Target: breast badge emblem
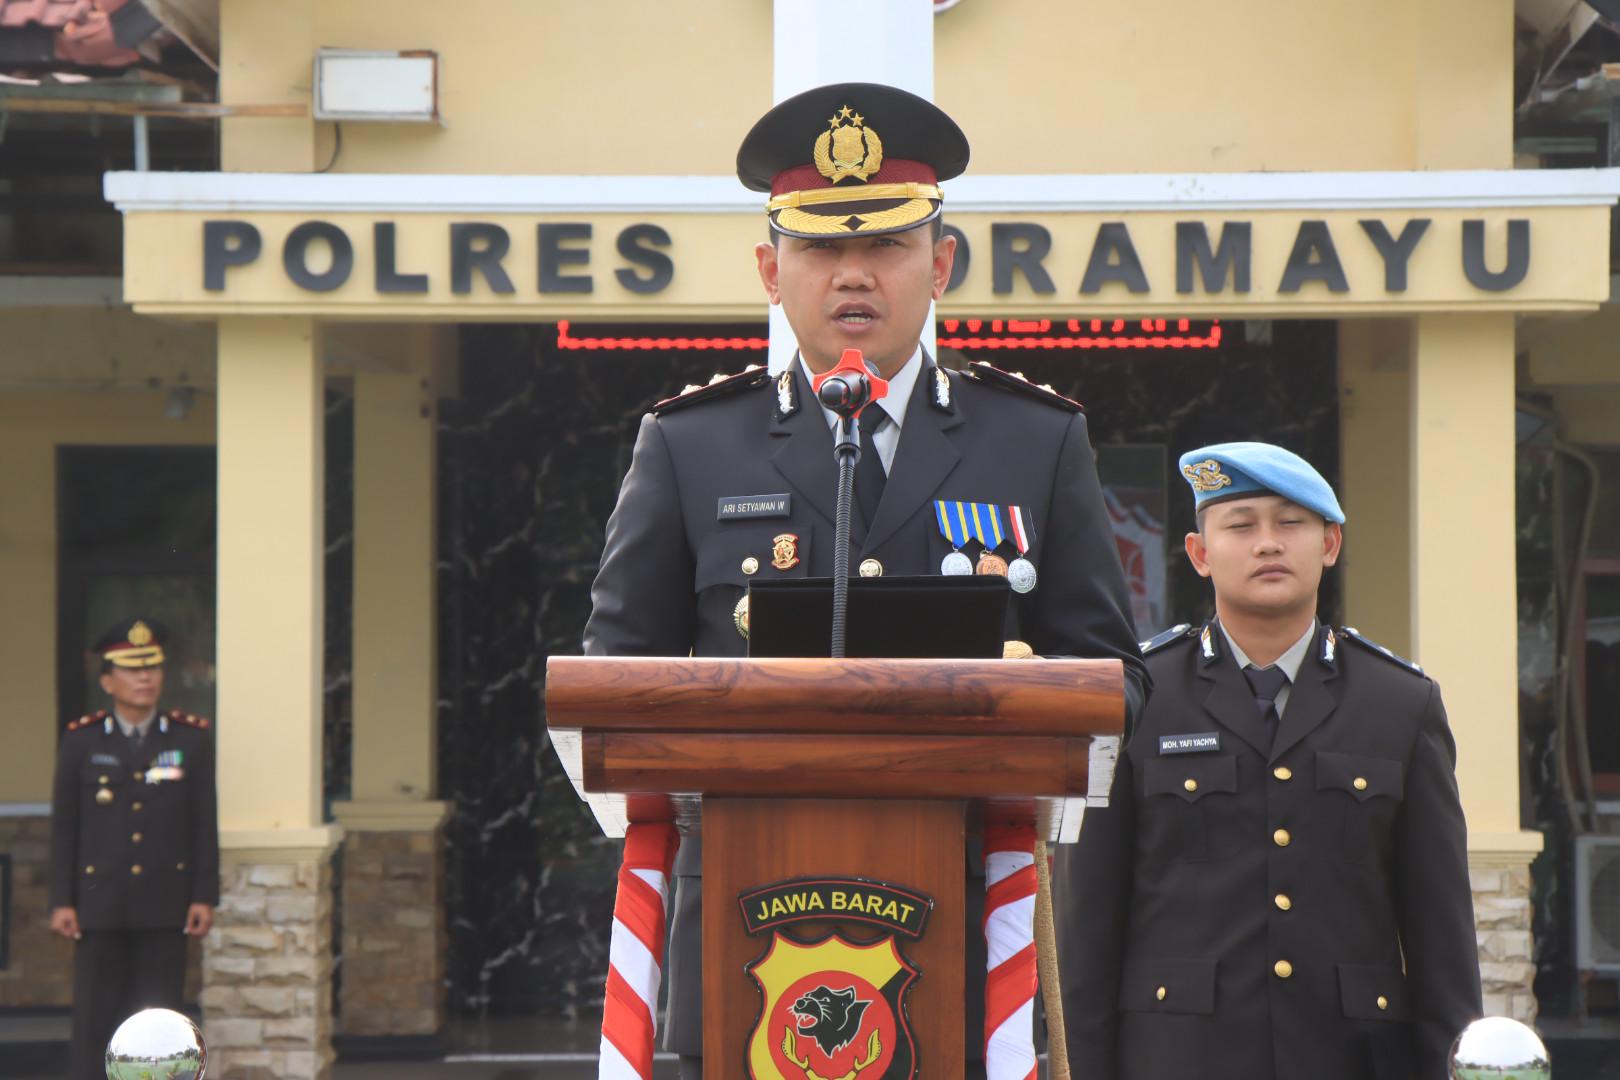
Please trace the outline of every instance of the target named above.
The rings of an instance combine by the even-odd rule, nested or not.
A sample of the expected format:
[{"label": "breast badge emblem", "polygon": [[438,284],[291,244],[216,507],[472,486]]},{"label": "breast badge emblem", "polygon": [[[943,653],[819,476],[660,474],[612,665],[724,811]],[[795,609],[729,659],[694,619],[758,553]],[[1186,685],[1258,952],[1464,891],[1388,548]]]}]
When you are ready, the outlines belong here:
[{"label": "breast badge emblem", "polygon": [[[750,933],[770,936],[764,954],[745,969],[760,987],[762,1006],[747,1045],[745,1059],[750,1080],[908,1080],[917,1075],[918,1049],[906,1010],[906,995],[920,973],[901,951],[896,936],[920,937],[933,901],[911,890],[859,879],[820,879],[783,882],[753,890],[740,897],[745,925]],[[784,929],[799,922],[832,920],[853,927],[848,937],[841,928],[811,941],[794,936]]]}]

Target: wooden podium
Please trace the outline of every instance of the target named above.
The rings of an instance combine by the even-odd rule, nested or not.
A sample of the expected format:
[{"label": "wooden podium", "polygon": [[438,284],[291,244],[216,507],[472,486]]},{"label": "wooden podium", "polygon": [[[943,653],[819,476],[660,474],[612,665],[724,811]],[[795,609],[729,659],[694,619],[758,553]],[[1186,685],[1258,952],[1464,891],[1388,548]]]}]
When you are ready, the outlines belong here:
[{"label": "wooden podium", "polygon": [[[765,885],[797,879],[867,879],[923,894],[934,901],[921,937],[896,942],[919,974],[910,980],[903,1003],[924,1077],[957,1080],[964,1074],[965,843],[987,821],[1030,823],[1049,841],[1073,841],[1086,803],[1105,799],[1119,740],[1124,721],[1123,673],[1118,660],[1011,660],[612,658],[551,657],[545,698],[552,737],[571,779],[609,836],[622,836],[629,822],[674,819],[684,834],[702,833],[705,1074],[713,1080],[749,1076],[750,1037],[760,1019],[763,982],[746,970],[778,943],[767,933],[749,936],[740,897]],[[835,928],[851,941],[867,940],[871,922],[828,911],[832,919],[794,922],[789,937],[819,939]]]}]

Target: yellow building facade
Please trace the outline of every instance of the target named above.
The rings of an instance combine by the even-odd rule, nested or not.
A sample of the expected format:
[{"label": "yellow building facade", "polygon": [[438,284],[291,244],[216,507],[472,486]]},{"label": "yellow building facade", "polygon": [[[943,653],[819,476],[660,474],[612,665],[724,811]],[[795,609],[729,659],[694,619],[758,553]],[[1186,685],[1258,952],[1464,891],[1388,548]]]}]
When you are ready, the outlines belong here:
[{"label": "yellow building facade", "polygon": [[[368,999],[346,978],[343,1032],[427,1036],[444,1027],[442,829],[451,807],[439,787],[438,411],[471,366],[467,324],[766,325],[751,247],[765,234],[762,207],[731,175],[740,136],[784,91],[857,75],[924,86],[969,134],[972,167],[946,188],[946,215],[972,257],[938,309],[941,320],[1002,319],[1084,336],[1094,320],[1217,320],[1226,332],[1288,319],[1332,325],[1348,551],[1340,581],[1344,619],[1420,663],[1443,685],[1458,745],[1489,1011],[1533,1017],[1528,868],[1543,844],[1523,814],[1516,561],[1516,398],[1528,391],[1547,398],[1567,441],[1600,448],[1620,442],[1619,316],[1611,302],[1610,222],[1620,171],[1514,168],[1514,5],[1508,0],[1119,5],[966,0],[938,14],[891,16],[911,37],[863,36],[855,5],[728,0],[700,4],[393,3],[221,0],[218,100],[241,111],[220,121],[219,172],[110,172],[103,190],[123,216],[123,280],[106,302],[9,301],[0,313],[0,590],[14,616],[0,625],[0,660],[11,695],[0,775],[0,819],[36,852],[62,702],[61,585],[60,484],[64,447],[211,446],[217,470],[214,686],[226,895],[202,964],[207,1034],[226,1078],[260,1066],[279,1076],[325,1076],[332,1062],[332,881],[343,877],[345,968],[407,987],[397,999]],[[346,800],[323,801],[327,389],[339,382],[353,401],[352,771]],[[313,64],[321,49],[428,50],[436,57],[437,123],[315,120]],[[354,875],[416,857],[428,867],[411,889]],[[410,908],[411,919],[366,938],[366,904]],[[0,985],[32,966],[36,978],[66,956],[31,943]],[[178,420],[163,415],[176,388],[196,395]],[[371,940],[397,959],[360,967]],[[1007,362],[968,344],[957,358]],[[614,355],[602,353],[598,378],[614,380]]]}]

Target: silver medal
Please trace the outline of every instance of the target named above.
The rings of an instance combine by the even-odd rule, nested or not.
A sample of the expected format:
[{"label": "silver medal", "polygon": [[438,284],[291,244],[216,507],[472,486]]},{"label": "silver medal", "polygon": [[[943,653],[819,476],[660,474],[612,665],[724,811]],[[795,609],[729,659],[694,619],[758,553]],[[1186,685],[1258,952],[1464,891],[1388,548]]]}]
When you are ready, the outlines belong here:
[{"label": "silver medal", "polygon": [[1007,575],[1009,584],[1013,591],[1023,594],[1027,594],[1035,589],[1037,582],[1037,573],[1033,563],[1021,556],[1014,559],[1008,564]]},{"label": "silver medal", "polygon": [[960,551],[953,551],[944,557],[941,564],[941,574],[950,576],[972,575],[974,571],[973,564],[967,555]]}]

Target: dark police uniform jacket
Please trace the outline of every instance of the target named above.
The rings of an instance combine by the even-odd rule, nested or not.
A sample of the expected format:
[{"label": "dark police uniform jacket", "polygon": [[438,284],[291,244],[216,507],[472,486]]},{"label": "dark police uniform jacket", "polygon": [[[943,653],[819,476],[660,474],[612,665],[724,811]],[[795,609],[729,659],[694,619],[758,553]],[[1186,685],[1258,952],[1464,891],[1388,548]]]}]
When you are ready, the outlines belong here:
[{"label": "dark police uniform jacket", "polygon": [[1444,1080],[1449,1043],[1482,1009],[1463,816],[1454,775],[1455,749],[1437,685],[1414,666],[1353,633],[1321,626],[1292,686],[1273,747],[1266,751],[1262,714],[1216,623],[1169,632],[1147,647],[1154,692],[1120,760],[1108,808],[1088,810],[1077,845],[1061,850],[1054,886],[1065,1015],[1073,1075],[1103,1080],[1210,1078],[1414,1078]]},{"label": "dark police uniform jacket", "polygon": [[[781,377],[755,371],[678,398],[645,417],[607,534],[584,643],[587,655],[745,656],[748,649],[732,618],[749,582],[743,560],[757,559],[759,579],[832,575],[836,478],[832,433],[797,361]],[[1038,587],[1011,602],[1006,636],[1029,643],[1037,654],[1122,659],[1134,703],[1145,691],[1144,666],[1132,638],[1128,599],[1083,417],[1077,405],[999,372],[945,373],[924,356],[882,499],[870,528],[855,513],[850,566],[875,557],[887,575],[937,574],[950,546],[936,524],[933,499],[953,499],[1019,506],[1031,515],[1034,534],[1029,556],[1038,569]],[[701,1055],[700,848],[692,837],[683,839],[675,867],[678,887],[671,941],[669,1047],[682,1054]],[[787,495],[785,511],[770,517],[722,516],[721,503],[763,495]],[[773,566],[774,537],[796,535],[797,563],[782,571]],[[982,933],[969,934],[968,971],[984,972]],[[969,1013],[969,1047],[983,1035]]]},{"label": "dark police uniform jacket", "polygon": [[75,907],[82,930],[182,928],[190,903],[218,904],[219,893],[214,741],[206,720],[176,710],[156,716],[137,754],[111,715],[101,712],[74,722],[63,735],[58,748],[52,808],[52,838],[49,894],[51,907]]}]

